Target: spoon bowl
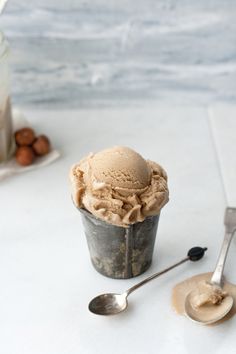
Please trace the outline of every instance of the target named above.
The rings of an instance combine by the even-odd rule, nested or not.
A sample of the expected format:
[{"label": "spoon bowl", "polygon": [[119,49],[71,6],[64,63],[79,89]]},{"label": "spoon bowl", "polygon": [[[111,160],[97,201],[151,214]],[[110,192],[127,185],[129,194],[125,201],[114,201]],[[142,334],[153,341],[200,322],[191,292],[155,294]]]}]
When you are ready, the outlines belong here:
[{"label": "spoon bowl", "polygon": [[128,306],[127,295],[126,293],[122,294],[108,293],[109,294],[105,294],[99,295],[92,300],[89,304],[89,310],[93,313],[99,315],[114,315],[119,313],[125,310]]},{"label": "spoon bowl", "polygon": [[221,304],[217,305],[207,305],[201,306],[197,308],[192,305],[193,301],[193,298],[197,295],[196,291],[191,291],[187,296],[185,302],[185,313],[192,321],[207,325],[214,323],[225,317],[228,314],[232,307],[234,302],[233,298],[229,295],[224,298]]},{"label": "spoon bowl", "polygon": [[[200,306],[196,309],[192,304],[193,296],[197,296],[199,295],[196,291],[192,291],[186,296],[185,301],[185,315],[194,321],[204,324],[211,324],[218,321],[223,318],[228,314],[232,307],[234,302],[233,297],[228,294],[223,300],[220,304],[214,304],[205,306]],[[225,235],[222,244],[219,256],[217,261],[216,266],[210,281],[208,285],[216,286],[220,289],[224,288],[223,287],[223,273],[226,260],[230,244],[233,237],[236,231],[236,208],[227,207],[225,211],[225,216],[224,220],[225,228]]]}]

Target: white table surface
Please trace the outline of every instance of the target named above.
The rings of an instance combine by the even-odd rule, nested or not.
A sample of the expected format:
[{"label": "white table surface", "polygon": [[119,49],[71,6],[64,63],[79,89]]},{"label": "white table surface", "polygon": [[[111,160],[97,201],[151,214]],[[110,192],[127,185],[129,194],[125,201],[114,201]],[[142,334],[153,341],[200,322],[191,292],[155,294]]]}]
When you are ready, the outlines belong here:
[{"label": "white table surface", "polygon": [[[226,140],[231,136],[231,144],[235,143],[231,132],[236,129],[235,110],[229,108],[226,118],[222,107],[213,107],[210,111],[203,108],[155,106],[136,109],[59,111],[45,111],[23,110],[27,117],[38,132],[44,132],[50,136],[55,147],[62,151],[62,157],[50,166],[4,180],[0,186],[0,208],[1,212],[0,235],[0,354],[121,354],[133,353],[138,354],[167,354],[231,353],[235,352],[236,317],[218,326],[206,327],[193,323],[186,318],[176,315],[171,306],[171,289],[178,282],[192,275],[213,270],[224,233],[223,216],[226,204],[221,167],[228,168],[224,156]],[[79,214],[71,202],[68,179],[68,172],[71,165],[90,152],[118,144],[131,146],[147,158],[157,161],[165,167],[169,176],[170,202],[163,210],[160,221],[152,267],[137,279],[126,280],[112,280],[97,273],[92,267]],[[89,313],[87,306],[90,299],[101,292],[121,292],[147,276],[168,266],[185,256],[189,248],[197,245],[209,247],[206,257],[197,263],[187,263],[149,284],[130,296],[128,309],[125,313],[112,317],[100,317]],[[228,280],[236,283],[235,251],[236,243],[233,241],[225,271]],[[230,182],[235,171],[235,159],[232,158],[233,167],[230,171]],[[227,171],[223,170],[223,177],[227,181]],[[219,124],[223,116],[226,120],[224,124]],[[228,128],[227,119],[230,119],[230,132]],[[227,190],[231,187],[228,181]]]}]

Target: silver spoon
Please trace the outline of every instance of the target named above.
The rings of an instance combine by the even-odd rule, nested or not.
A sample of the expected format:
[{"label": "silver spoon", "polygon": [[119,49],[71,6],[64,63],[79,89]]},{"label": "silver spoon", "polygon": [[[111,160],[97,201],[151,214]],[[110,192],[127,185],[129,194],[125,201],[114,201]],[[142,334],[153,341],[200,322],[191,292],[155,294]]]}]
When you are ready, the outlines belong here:
[{"label": "silver spoon", "polygon": [[186,257],[180,261],[173,265],[159,272],[154,274],[135,285],[121,294],[117,294],[113,293],[102,294],[96,297],[90,302],[88,307],[91,312],[98,315],[114,315],[119,313],[123,311],[128,307],[128,303],[127,299],[130,294],[145,284],[163,274],[176,267],[189,260],[193,261],[197,261],[203,257],[205,252],[207,248],[195,247],[190,249]]},{"label": "silver spoon", "polygon": [[[187,296],[185,300],[185,314],[192,320],[204,324],[211,324],[216,322],[223,318],[231,309],[233,305],[233,297],[229,295],[225,297],[220,305],[214,305],[207,308],[203,306],[199,308],[195,308],[192,304],[192,300],[195,295],[196,297],[196,291],[191,291]],[[224,221],[225,225],[225,234],[216,267],[209,284],[222,290],[223,284],[223,273],[226,259],[231,241],[236,230],[236,208],[226,208]]]}]

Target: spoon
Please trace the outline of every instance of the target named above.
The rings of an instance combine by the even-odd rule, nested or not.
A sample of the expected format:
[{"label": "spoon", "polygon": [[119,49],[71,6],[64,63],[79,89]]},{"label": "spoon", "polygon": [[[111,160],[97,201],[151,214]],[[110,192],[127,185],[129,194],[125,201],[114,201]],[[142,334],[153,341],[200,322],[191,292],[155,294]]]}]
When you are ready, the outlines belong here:
[{"label": "spoon", "polygon": [[[191,291],[187,296],[185,300],[185,314],[192,320],[199,323],[205,324],[205,325],[214,323],[218,321],[224,317],[231,310],[234,301],[232,296],[228,295],[223,299],[220,305],[214,305],[203,307],[195,308],[192,304],[193,297],[197,295],[197,291]],[[231,241],[236,230],[236,208],[231,208],[227,207],[225,213],[225,234],[222,245],[221,249],[215,269],[210,281],[209,285],[216,287],[220,290],[222,290],[223,284],[223,273],[226,259]]]},{"label": "spoon", "polygon": [[187,255],[185,258],[171,266],[159,272],[154,274],[140,282],[135,285],[121,294],[117,294],[113,293],[102,294],[96,297],[90,302],[88,307],[91,312],[98,315],[114,315],[119,313],[123,311],[128,307],[128,303],[127,299],[130,294],[134,291],[150,281],[189,260],[194,261],[198,261],[203,257],[205,252],[208,248],[194,247],[189,250]]}]

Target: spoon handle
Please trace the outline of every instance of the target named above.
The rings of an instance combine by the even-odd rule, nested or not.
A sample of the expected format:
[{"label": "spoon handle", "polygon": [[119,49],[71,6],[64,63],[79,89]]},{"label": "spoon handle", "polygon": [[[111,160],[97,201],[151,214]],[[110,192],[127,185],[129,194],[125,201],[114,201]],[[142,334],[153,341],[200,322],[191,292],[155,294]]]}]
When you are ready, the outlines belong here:
[{"label": "spoon handle", "polygon": [[221,249],[216,265],[215,270],[210,281],[210,283],[220,287],[222,287],[223,283],[222,281],[223,279],[223,273],[226,259],[228,252],[229,247],[232,239],[236,230],[236,208],[232,207],[227,207],[225,211],[224,223],[225,225],[225,234],[222,245]]},{"label": "spoon handle", "polygon": [[231,241],[233,237],[235,231],[231,232],[226,231],[220,253],[216,265],[214,272],[210,281],[210,283],[217,286],[222,287],[223,283],[222,281],[223,279],[223,273],[226,259]]},{"label": "spoon handle", "polygon": [[126,291],[126,294],[127,296],[131,294],[131,293],[145,284],[150,281],[165,273],[174,268],[184,263],[189,260],[190,260],[190,257],[188,255],[187,257],[178,262],[171,266],[159,272],[155,273],[149,277],[140,282],[132,287]]}]

